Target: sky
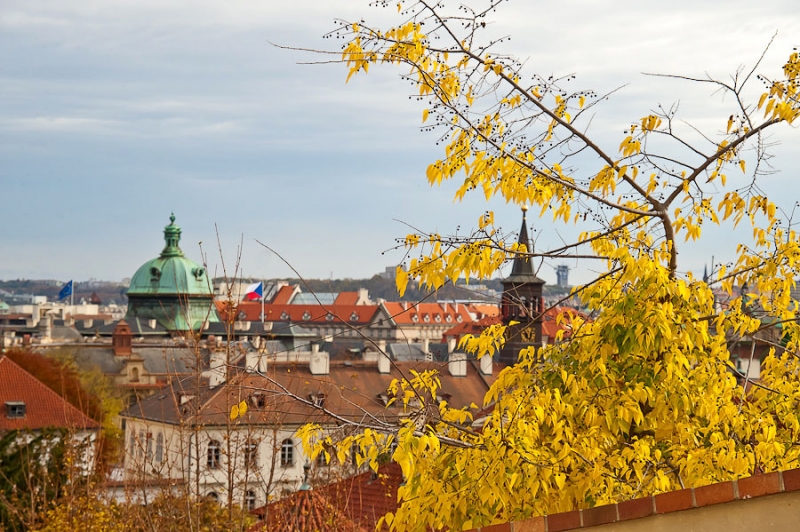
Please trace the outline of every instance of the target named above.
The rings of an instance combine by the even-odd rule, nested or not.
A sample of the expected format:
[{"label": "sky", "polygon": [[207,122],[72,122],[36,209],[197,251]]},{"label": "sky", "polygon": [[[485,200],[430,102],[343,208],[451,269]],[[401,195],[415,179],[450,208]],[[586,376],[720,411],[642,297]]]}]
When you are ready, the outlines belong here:
[{"label": "sky", "polygon": [[[488,205],[478,196],[454,204],[455,183],[432,189],[424,178],[427,165],[441,156],[434,133],[420,132],[421,103],[409,100],[410,88],[393,68],[376,69],[345,84],[346,70],[341,64],[302,64],[326,58],[276,46],[331,50],[342,43],[322,37],[338,19],[389,21],[395,9],[381,10],[362,0],[227,1],[131,0],[4,0],[0,16],[0,279],[30,278],[122,280],[163,248],[162,229],[173,211],[183,231],[182,249],[218,275],[238,273],[248,277],[364,278],[397,264],[404,256],[392,248],[411,226],[444,234],[470,231]],[[698,126],[716,124],[732,105],[708,86],[643,75],[652,72],[725,78],[742,65],[752,66],[775,34],[759,72],[775,75],[794,46],[800,45],[800,18],[790,1],[676,1],[668,2],[570,0],[530,2],[512,0],[491,16],[490,35],[512,35],[504,50],[526,60],[528,74],[577,75],[570,88],[617,92],[596,108],[592,129],[609,147],[618,145],[624,127],[660,104],[680,103],[683,117]],[[785,128],[774,137],[775,168],[765,187],[787,201],[796,201],[798,188],[793,179],[800,169],[797,129]],[[700,245],[684,247],[680,268],[699,272],[712,259],[729,260],[736,239],[721,229]],[[579,229],[554,226],[548,219],[531,219],[538,249],[555,247]],[[520,210],[496,200],[489,203],[499,224],[511,230],[519,229]],[[591,279],[591,265],[569,262],[573,283]],[[545,263],[539,273],[548,282],[555,282],[554,263]]]}]

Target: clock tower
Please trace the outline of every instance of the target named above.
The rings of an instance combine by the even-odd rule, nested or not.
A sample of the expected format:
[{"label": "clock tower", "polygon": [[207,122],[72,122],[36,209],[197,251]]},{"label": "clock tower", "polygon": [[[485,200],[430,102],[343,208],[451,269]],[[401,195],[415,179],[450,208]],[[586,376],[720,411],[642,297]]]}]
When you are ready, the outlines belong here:
[{"label": "clock tower", "polygon": [[501,306],[502,321],[507,327],[505,334],[505,344],[500,353],[500,361],[506,363],[516,363],[520,349],[532,346],[538,347],[542,346],[542,326],[544,307],[542,292],[544,281],[536,276],[533,269],[533,261],[530,255],[533,251],[528,235],[526,219],[527,208],[523,207],[522,225],[519,234],[518,244],[525,246],[526,252],[514,257],[511,275],[503,281],[503,292]]}]

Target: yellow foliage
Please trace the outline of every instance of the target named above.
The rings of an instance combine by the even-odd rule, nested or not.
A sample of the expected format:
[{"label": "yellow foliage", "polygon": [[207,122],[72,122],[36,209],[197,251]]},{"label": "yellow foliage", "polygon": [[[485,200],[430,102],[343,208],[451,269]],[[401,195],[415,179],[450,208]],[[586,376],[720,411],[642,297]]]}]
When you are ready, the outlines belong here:
[{"label": "yellow foliage", "polygon": [[[583,114],[589,92],[569,94],[554,81],[538,77],[524,86],[520,62],[489,54],[476,40],[481,23],[460,25],[465,15],[446,15],[443,7],[423,3],[407,8],[399,25],[381,33],[355,24],[343,53],[349,77],[375,63],[404,64],[424,103],[423,123],[431,109],[444,118],[441,158],[427,167],[426,178],[432,186],[454,179],[457,201],[472,192],[520,206],[536,206],[535,211],[565,224],[586,224],[579,239],[550,255],[591,257],[595,280],[574,290],[596,319],[573,321],[573,335],[556,337],[549,346],[523,349],[517,364],[502,371],[486,395],[479,430],[471,424],[476,409],[457,410],[436,399],[440,384],[435,373],[414,374],[393,383],[390,393],[406,414],[392,431],[363,430],[336,443],[325,439],[318,428],[304,434],[304,443],[318,453],[332,444],[343,457],[355,447],[359,461],[375,467],[377,458],[395,444],[393,459],[401,465],[406,481],[399,494],[406,503],[383,521],[392,530],[467,529],[530,516],[587,507],[744,476],[755,470],[769,471],[800,465],[800,421],[796,406],[800,402],[798,301],[793,299],[794,279],[800,276],[800,239],[774,202],[760,191],[757,172],[748,177],[745,153],[756,170],[764,156],[758,137],[768,128],[797,120],[800,60],[794,52],[754,107],[747,101],[716,123],[726,123],[724,138],[716,145],[695,145],[675,132],[672,113],[652,112],[630,123],[619,144],[607,145],[591,135],[590,122]],[[523,245],[506,242],[491,210],[479,216],[476,231],[467,237],[444,238],[437,234],[410,234],[401,242],[415,256],[397,270],[397,288],[402,295],[411,280],[433,290],[462,278],[489,278],[511,259],[533,253]],[[723,307],[707,283],[680,268],[678,248],[685,240],[702,241],[704,222],[736,228],[742,222],[751,224],[752,242],[738,246],[731,265],[718,267],[709,281],[727,292],[729,299]],[[761,384],[745,392],[735,379],[730,344],[780,324],[775,351],[764,360]],[[491,356],[504,346],[504,325],[493,325],[479,335],[463,337],[459,346],[476,357]],[[691,158],[672,160],[658,142],[692,152]]]}]

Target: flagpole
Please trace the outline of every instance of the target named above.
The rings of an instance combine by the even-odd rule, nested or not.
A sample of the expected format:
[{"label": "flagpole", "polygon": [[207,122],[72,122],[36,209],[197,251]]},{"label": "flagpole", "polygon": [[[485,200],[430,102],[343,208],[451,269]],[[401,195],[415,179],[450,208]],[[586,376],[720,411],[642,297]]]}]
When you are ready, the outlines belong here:
[{"label": "flagpole", "polygon": [[262,327],[262,331],[264,330],[265,322],[265,316],[264,287],[262,283],[261,292],[262,292],[261,297],[261,309]]}]

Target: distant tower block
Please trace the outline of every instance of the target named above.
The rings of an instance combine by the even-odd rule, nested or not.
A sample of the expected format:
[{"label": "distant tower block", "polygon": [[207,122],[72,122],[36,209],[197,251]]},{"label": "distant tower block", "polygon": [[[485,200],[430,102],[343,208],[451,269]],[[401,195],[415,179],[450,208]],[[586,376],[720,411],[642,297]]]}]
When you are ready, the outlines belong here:
[{"label": "distant tower block", "polygon": [[568,277],[570,268],[566,265],[559,265],[556,267],[557,283],[558,287],[569,287]]}]

